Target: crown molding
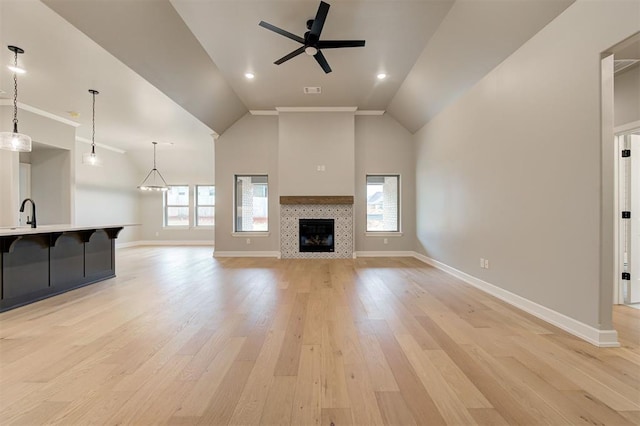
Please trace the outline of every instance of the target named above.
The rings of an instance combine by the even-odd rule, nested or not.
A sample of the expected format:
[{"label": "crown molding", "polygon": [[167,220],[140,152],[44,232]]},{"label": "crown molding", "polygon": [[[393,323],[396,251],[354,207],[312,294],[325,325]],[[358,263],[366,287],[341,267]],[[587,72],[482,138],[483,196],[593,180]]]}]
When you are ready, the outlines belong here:
[{"label": "crown molding", "polygon": [[[126,151],[112,146],[100,143],[95,143],[95,145],[108,150],[116,152],[122,154],[126,153]],[[81,137],[76,135],[75,139],[76,141],[87,144],[92,144],[92,141],[86,138]]]},{"label": "crown molding", "polygon": [[275,110],[249,110],[250,114],[256,116],[277,116],[281,112],[354,112],[355,115],[362,116],[378,116],[382,115],[387,111],[383,110],[358,110],[357,107],[276,107]]},{"label": "crown molding", "polygon": [[[22,110],[26,111],[48,118],[76,128],[82,124],[48,112],[32,106],[19,102],[17,102],[17,107]],[[10,99],[0,99],[0,106],[12,106],[14,102]]]},{"label": "crown molding", "polygon": [[355,107],[276,107],[276,111],[281,112],[355,112],[358,108],[354,106]]}]

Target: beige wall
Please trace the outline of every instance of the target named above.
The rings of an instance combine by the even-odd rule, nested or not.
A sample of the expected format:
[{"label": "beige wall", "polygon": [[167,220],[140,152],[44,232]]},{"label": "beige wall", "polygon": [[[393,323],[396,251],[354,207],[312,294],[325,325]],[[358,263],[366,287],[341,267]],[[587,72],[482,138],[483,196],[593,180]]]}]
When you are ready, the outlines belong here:
[{"label": "beige wall", "polygon": [[[602,158],[600,53],[639,30],[640,3],[627,1],[596,2],[579,0],[489,74],[471,90],[417,133],[417,230],[420,253],[593,327],[606,330],[611,328],[612,261],[612,224],[608,223],[613,204],[602,204],[601,199],[608,199],[612,188],[601,189],[602,182],[611,181],[611,176],[601,176]],[[480,257],[490,260],[490,269],[480,269]]]},{"label": "beige wall", "polygon": [[[278,116],[254,116],[246,114],[217,139],[215,146],[216,216],[215,239],[216,251],[279,251],[279,194],[278,163]],[[250,237],[251,244],[246,244],[246,236],[233,236],[233,194],[234,178],[235,174],[268,174],[269,206],[269,236]]]},{"label": "beige wall", "polygon": [[[279,167],[280,195],[354,195],[354,111],[349,112],[291,112],[279,114]],[[324,166],[324,171],[318,171],[318,166]]]},{"label": "beige wall", "polygon": [[[412,135],[392,117],[386,114],[382,116],[356,116],[355,123],[355,241],[356,251],[414,251],[416,246],[415,225],[415,144]],[[366,174],[399,174],[401,178],[400,210],[402,235],[392,236],[387,232],[383,236],[365,235],[366,223]],[[388,244],[383,244],[386,237]]]},{"label": "beige wall", "polygon": [[[214,172],[214,145],[212,138],[210,143],[205,143],[197,149],[189,150],[163,145],[158,145],[157,156],[157,167],[169,185],[189,185],[191,194],[191,207],[194,208],[193,192],[195,185],[215,185]],[[195,222],[193,217],[194,211],[190,210],[192,223],[190,227],[164,227],[163,208],[163,193],[140,191],[136,189],[139,196],[140,224],[139,235],[141,240],[150,242],[193,241],[213,243],[214,237],[214,229],[210,227],[195,227]],[[151,143],[145,149],[127,153],[127,155],[137,167],[133,181],[132,188],[136,188],[142,181],[151,168],[153,157]]]},{"label": "beige wall", "polygon": [[[216,226],[215,239],[217,251],[279,251],[279,198],[283,186],[289,187],[287,195],[355,195],[356,251],[409,251],[415,249],[415,173],[414,146],[412,135],[389,116],[358,116],[321,112],[317,113],[296,113],[296,117],[258,116],[246,115],[219,138],[215,145],[216,173]],[[383,237],[365,237],[366,209],[366,188],[365,177],[367,173],[399,173],[402,177],[402,237],[387,237],[388,245],[383,243]],[[251,237],[251,244],[246,245],[246,238],[232,236],[233,216],[233,175],[246,173],[265,173],[269,175],[269,211],[270,235],[266,237]],[[331,135],[316,128],[321,124],[330,128],[342,127],[336,133],[339,144],[330,141]],[[303,134],[321,135],[303,142]],[[317,172],[317,164],[326,165],[326,173]],[[283,167],[281,161],[296,162],[295,166]],[[283,139],[285,148],[289,151],[279,155]],[[279,172],[284,170],[290,177],[285,180]],[[351,133],[351,141],[347,141],[344,135]],[[301,145],[292,149],[294,143]]]},{"label": "beige wall", "polygon": [[[19,108],[18,115],[20,132],[29,135],[37,147],[49,149],[34,151],[30,156],[32,176],[31,180],[32,188],[31,195],[37,206],[37,219],[39,225],[54,224],[68,224],[73,222],[74,218],[73,204],[74,200],[74,177],[75,173],[74,156],[75,127],[30,112]],[[15,225],[18,218],[19,198],[19,182],[17,174],[11,185],[2,184],[1,192],[2,198],[8,202],[3,204],[3,210],[11,210],[7,220],[12,222],[4,225]],[[10,130],[13,111],[12,106],[1,106],[0,111],[0,130]],[[19,156],[14,154],[11,158],[11,167],[17,173],[18,168]],[[4,160],[8,158],[3,154]]]},{"label": "beige wall", "polygon": [[619,126],[636,121],[640,121],[640,66],[636,66],[631,69],[626,70],[615,76],[614,85],[614,101],[615,115],[614,113],[615,126]]},{"label": "beige wall", "polygon": [[[82,154],[90,151],[90,144],[76,142],[75,216],[77,225],[89,225],[134,224],[140,223],[139,194],[137,188],[139,173],[127,155],[102,148],[98,145],[96,152],[102,162],[102,167],[98,167],[82,164]],[[126,227],[119,235],[115,243],[119,244],[139,240],[140,227]]]}]

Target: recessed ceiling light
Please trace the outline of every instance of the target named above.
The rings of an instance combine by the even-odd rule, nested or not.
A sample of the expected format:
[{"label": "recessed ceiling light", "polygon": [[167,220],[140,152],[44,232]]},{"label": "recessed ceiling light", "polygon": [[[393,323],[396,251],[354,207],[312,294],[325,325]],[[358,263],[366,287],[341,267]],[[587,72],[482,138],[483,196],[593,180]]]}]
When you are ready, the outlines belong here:
[{"label": "recessed ceiling light", "polygon": [[248,72],[244,74],[247,79],[254,79],[255,77],[256,76],[252,73]]},{"label": "recessed ceiling light", "polygon": [[386,78],[388,76],[384,73],[380,73],[378,74],[377,75],[377,79],[382,80]]}]

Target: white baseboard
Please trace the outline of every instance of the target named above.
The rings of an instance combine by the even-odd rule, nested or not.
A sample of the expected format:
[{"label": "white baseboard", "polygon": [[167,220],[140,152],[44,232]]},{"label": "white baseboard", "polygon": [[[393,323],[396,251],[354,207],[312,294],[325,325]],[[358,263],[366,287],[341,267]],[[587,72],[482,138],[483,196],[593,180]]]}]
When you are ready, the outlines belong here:
[{"label": "white baseboard", "polygon": [[137,241],[133,241],[129,242],[127,242],[119,243],[117,241],[115,245],[116,249],[121,248],[134,247],[139,245],[139,242]]},{"label": "white baseboard", "polygon": [[458,270],[438,261],[418,253],[413,252],[415,258],[452,275],[473,286],[549,323],[562,329],[598,347],[620,347],[616,330],[600,330],[569,317],[563,314],[538,304],[520,296]]},{"label": "white baseboard", "polygon": [[358,251],[354,253],[354,258],[363,257],[415,257],[416,253],[412,251]]},{"label": "white baseboard", "polygon": [[214,241],[202,240],[175,240],[177,241],[169,240],[140,240],[138,241],[129,242],[118,244],[120,243],[116,243],[116,248],[122,248],[138,246],[209,246],[214,247]]},{"label": "white baseboard", "polygon": [[280,258],[280,251],[214,251],[214,257],[269,257]]}]

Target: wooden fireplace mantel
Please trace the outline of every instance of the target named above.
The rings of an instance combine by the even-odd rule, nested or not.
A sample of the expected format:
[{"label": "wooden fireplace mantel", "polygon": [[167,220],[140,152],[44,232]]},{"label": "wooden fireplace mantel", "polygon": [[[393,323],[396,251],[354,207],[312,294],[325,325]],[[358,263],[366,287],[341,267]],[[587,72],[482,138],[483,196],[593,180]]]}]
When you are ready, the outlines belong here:
[{"label": "wooden fireplace mantel", "polygon": [[305,204],[354,204],[354,196],[280,196],[280,204],[294,205]]}]

